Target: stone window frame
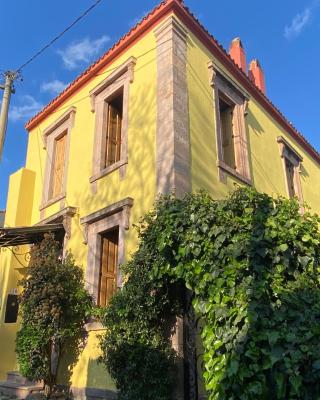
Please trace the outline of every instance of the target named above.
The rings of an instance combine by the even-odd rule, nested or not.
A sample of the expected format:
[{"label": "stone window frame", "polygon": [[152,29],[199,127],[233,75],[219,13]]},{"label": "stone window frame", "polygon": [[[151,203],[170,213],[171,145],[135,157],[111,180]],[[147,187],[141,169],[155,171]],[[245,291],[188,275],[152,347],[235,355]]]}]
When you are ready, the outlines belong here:
[{"label": "stone window frame", "polygon": [[[130,212],[134,202],[132,198],[128,197],[120,201],[106,207],[87,216],[80,219],[81,226],[83,224],[84,236],[84,244],[88,245],[87,266],[85,276],[87,288],[97,303],[97,299],[99,288],[99,280],[101,257],[101,234],[118,227],[119,231],[118,256],[118,265],[125,263],[125,231],[130,229]],[[117,286],[119,289],[122,285],[122,277],[119,269],[117,272]]]},{"label": "stone window frame", "polygon": [[[130,85],[134,80],[134,68],[137,61],[135,57],[131,57],[117,68],[113,72],[94,88],[89,92],[91,104],[91,110],[95,115],[94,145],[93,150],[92,175],[90,178],[90,183],[93,184],[99,179],[118,169],[120,173],[120,177],[124,178],[126,171],[126,166],[128,163],[128,133],[129,111],[129,91]],[[108,99],[112,97],[115,93],[123,88],[123,113],[121,131],[121,143],[120,160],[113,164],[104,168],[103,163],[105,147],[104,127],[105,121],[105,110]]]},{"label": "stone window frame", "polygon": [[[68,166],[70,146],[71,129],[73,128],[75,119],[76,107],[72,106],[55,121],[43,131],[42,137],[44,146],[43,147],[47,153],[45,171],[41,204],[39,208],[42,211],[49,206],[66,198],[67,177],[68,173]],[[54,198],[50,198],[50,187],[52,182],[54,150],[56,138],[57,139],[65,134],[67,135],[66,143],[65,156],[64,173],[62,185],[62,190],[60,194]]]},{"label": "stone window frame", "polygon": [[282,158],[282,162],[286,185],[286,189],[288,197],[291,198],[288,179],[286,165],[286,159],[293,165],[294,169],[294,189],[295,195],[298,199],[299,203],[302,204],[303,202],[303,197],[300,177],[301,167],[303,161],[303,157],[288,143],[284,137],[278,135],[277,139],[278,145],[279,143],[280,157]]},{"label": "stone window frame", "polygon": [[[219,180],[225,183],[227,174],[248,185],[252,186],[252,181],[249,160],[248,141],[245,117],[246,117],[248,104],[250,97],[239,85],[228,76],[213,62],[209,62],[208,66],[210,74],[210,84],[213,89],[214,100],[216,135],[217,155],[217,165],[219,173]],[[234,138],[234,145],[236,169],[232,168],[224,162],[223,157],[222,139],[219,106],[219,98],[220,92],[222,97],[226,98],[233,104],[236,115],[234,116],[235,130],[239,133]]]}]

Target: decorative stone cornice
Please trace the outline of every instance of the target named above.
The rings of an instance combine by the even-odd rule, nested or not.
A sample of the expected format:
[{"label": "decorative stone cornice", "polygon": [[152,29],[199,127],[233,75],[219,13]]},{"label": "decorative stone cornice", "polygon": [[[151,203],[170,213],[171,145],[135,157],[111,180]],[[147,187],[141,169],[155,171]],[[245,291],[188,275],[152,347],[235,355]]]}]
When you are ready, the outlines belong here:
[{"label": "decorative stone cornice", "polygon": [[277,137],[277,142],[279,143],[280,147],[280,153],[281,157],[285,157],[289,158],[288,155],[288,151],[291,153],[294,158],[296,158],[296,162],[298,162],[299,163],[303,161],[303,157],[285,140],[282,136],[278,136],[280,137]]},{"label": "decorative stone cornice", "polygon": [[129,59],[117,68],[100,83],[94,88],[89,92],[91,105],[91,112],[95,112],[96,101],[96,97],[105,89],[122,76],[126,74],[128,79],[131,84],[134,79],[134,68],[136,64],[137,60],[135,57],[130,57]]},{"label": "decorative stone cornice", "polygon": [[74,125],[75,116],[76,112],[76,107],[72,106],[65,112],[56,120],[46,128],[43,132],[43,136],[44,148],[46,148],[47,144],[47,139],[50,134],[58,129],[63,125],[62,129],[72,129]]},{"label": "decorative stone cornice", "polygon": [[48,224],[58,220],[61,218],[66,217],[64,216],[72,217],[76,214],[77,210],[77,208],[75,207],[67,207],[52,215],[51,216],[41,220],[40,222],[36,224],[36,226],[41,225]]},{"label": "decorative stone cornice", "polygon": [[239,93],[248,101],[250,100],[250,96],[247,91],[244,90],[239,84],[220,68],[217,64],[212,61],[211,60],[208,64],[209,76],[209,82],[212,87],[216,86],[216,82],[217,78],[223,79],[230,84],[234,88],[236,88]]},{"label": "decorative stone cornice", "polygon": [[77,208],[75,207],[65,207],[65,208],[47,218],[43,219],[38,223],[35,225],[43,225],[52,223],[60,221],[62,222],[65,232],[66,236],[65,239],[68,240],[71,238],[71,223],[72,219],[75,215],[77,212]]},{"label": "decorative stone cornice", "polygon": [[122,219],[121,224],[126,231],[130,228],[130,214],[134,201],[132,198],[128,197],[127,198],[103,208],[80,219],[80,222],[83,227],[84,244],[88,244],[88,230],[89,226],[104,218],[109,217],[113,215],[121,213]]},{"label": "decorative stone cornice", "polygon": [[[130,209],[133,205],[134,201],[132,198],[128,197],[127,198],[112,204],[99,210],[84,217],[80,218],[80,223],[83,224],[90,224],[95,222],[110,215],[115,214],[124,210],[128,213]],[[128,226],[128,224],[125,225]]]}]

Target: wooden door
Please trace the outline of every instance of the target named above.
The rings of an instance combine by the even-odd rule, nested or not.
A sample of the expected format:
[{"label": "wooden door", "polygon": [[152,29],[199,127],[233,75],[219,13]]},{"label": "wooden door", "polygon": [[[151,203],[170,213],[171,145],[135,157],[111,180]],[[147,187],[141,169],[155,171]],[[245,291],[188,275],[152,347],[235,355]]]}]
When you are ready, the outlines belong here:
[{"label": "wooden door", "polygon": [[98,304],[101,306],[105,306],[108,302],[115,292],[117,287],[117,274],[118,252],[118,239],[119,233],[118,229],[106,233],[102,236],[101,240],[101,263],[100,272]]}]

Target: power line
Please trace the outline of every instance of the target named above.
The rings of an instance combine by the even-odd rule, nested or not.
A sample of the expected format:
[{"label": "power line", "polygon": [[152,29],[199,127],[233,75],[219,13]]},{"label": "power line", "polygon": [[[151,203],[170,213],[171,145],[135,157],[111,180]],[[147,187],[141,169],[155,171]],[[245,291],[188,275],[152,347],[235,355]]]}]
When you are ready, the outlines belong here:
[{"label": "power line", "polygon": [[47,44],[43,47],[29,59],[17,69],[17,72],[19,72],[38,57],[40,55],[52,45],[59,39],[68,31],[81,20],[95,8],[102,0],[96,0],[95,3],[86,10],[75,20],[65,29],[59,34],[55,37]]},{"label": "power line", "polygon": [[[80,102],[87,99],[91,97],[90,94],[86,95],[78,100],[68,104],[68,105],[60,107],[57,109],[51,112],[51,115],[57,113],[59,113],[64,110],[68,109],[72,106],[74,106]],[[119,68],[119,66],[114,66],[116,67],[111,67],[106,70],[102,71],[104,72],[95,73],[94,76],[100,76],[108,74],[115,70]],[[137,60],[142,58],[149,54],[151,52],[157,49],[157,46],[156,46],[149,49],[143,53],[135,57]],[[167,40],[162,43],[166,43],[172,40],[170,39]],[[142,68],[144,67],[142,65],[140,68],[135,70],[137,71]]]}]

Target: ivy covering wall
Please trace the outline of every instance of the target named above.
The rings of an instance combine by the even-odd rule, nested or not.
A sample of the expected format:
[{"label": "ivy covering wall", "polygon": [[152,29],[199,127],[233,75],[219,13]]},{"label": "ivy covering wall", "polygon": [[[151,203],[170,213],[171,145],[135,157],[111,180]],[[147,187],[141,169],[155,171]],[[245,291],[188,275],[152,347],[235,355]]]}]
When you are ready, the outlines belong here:
[{"label": "ivy covering wall", "polygon": [[120,391],[120,399],[170,400],[175,382],[174,355],[171,348],[169,328],[174,326],[173,316],[183,314],[183,301],[178,288],[182,285],[194,292],[193,305],[196,312],[204,320],[201,335],[204,348],[204,377],[209,400],[290,399],[320,399],[320,293],[319,268],[320,250],[319,217],[306,212],[302,215],[296,200],[275,199],[250,189],[239,189],[224,200],[214,200],[206,194],[189,195],[181,200],[169,197],[159,199],[154,210],[147,214],[139,226],[140,247],[124,270],[127,279],[123,289],[116,294],[105,313],[104,322],[108,329],[101,343],[103,355],[101,359],[108,367]]}]

